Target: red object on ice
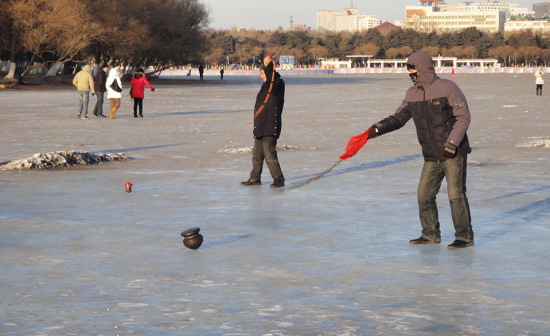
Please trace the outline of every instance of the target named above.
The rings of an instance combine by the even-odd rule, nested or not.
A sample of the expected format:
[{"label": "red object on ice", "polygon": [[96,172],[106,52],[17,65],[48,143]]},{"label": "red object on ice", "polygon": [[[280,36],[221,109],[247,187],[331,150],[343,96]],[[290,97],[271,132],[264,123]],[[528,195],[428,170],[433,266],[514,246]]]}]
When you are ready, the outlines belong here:
[{"label": "red object on ice", "polygon": [[369,133],[370,133],[370,129],[369,129],[362,134],[355,136],[351,137],[348,143],[346,148],[346,152],[340,157],[341,160],[345,160],[349,158],[354,156],[367,142]]},{"label": "red object on ice", "polygon": [[134,185],[133,184],[129,182],[128,181],[125,185],[126,187],[130,187]]}]

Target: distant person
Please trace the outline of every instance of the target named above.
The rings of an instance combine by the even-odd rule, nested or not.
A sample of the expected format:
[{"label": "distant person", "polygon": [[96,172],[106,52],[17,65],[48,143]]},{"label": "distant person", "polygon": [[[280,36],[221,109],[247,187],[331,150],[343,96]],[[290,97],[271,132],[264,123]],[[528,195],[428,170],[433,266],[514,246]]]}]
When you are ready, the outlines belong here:
[{"label": "distant person", "polygon": [[187,74],[187,76],[191,76],[192,69],[190,68]]},{"label": "distant person", "polygon": [[536,80],[536,95],[539,96],[539,95],[542,96],[542,89],[544,82],[543,78],[541,77],[545,74],[542,70],[542,68],[538,68],[538,69],[535,74]]},{"label": "distant person", "polygon": [[200,80],[203,80],[204,69],[202,65],[203,64],[200,64],[198,69],[200,77]]},{"label": "distant person", "polygon": [[94,79],[95,94],[97,95],[97,102],[94,108],[93,113],[96,117],[107,117],[103,113],[104,94],[107,90],[106,87],[107,73],[109,69],[108,64],[104,63],[99,70]]},{"label": "distant person", "polygon": [[223,80],[224,74],[224,70],[222,67],[220,71],[221,79],[222,80]]},{"label": "distant person", "polygon": [[274,69],[274,64],[269,56],[264,58],[264,63],[260,75],[263,81],[261,88],[257,96],[254,112],[254,129],[253,133],[255,140],[254,144],[252,161],[253,167],[248,181],[240,183],[244,186],[250,186],[261,185],[261,175],[263,168],[264,158],[274,181],[271,187],[278,188],[285,186],[285,179],[281,170],[277,155],[276,145],[281,132],[282,124],[282,120],[281,116],[284,104],[285,84],[281,77]]},{"label": "distant person", "polygon": [[155,89],[149,83],[146,78],[144,70],[142,68],[138,68],[135,72],[133,76],[131,81],[132,91],[132,97],[134,100],[134,118],[138,118],[137,110],[139,106],[139,117],[143,117],[143,109],[144,89],[144,85],[146,85],[150,88],[151,92],[155,93]]},{"label": "distant person", "polygon": [[77,87],[79,99],[78,111],[77,117],[83,119],[88,119],[87,114],[88,110],[89,98],[90,90],[93,96],[95,92],[94,81],[91,68],[89,65],[85,65],[81,71],[77,73],[73,81],[73,85]]},{"label": "distant person", "polygon": [[121,97],[122,87],[120,78],[116,69],[112,68],[109,72],[109,75],[106,82],[107,94],[110,104],[110,119],[116,119],[115,114],[121,104]]},{"label": "distant person", "polygon": [[[414,85],[407,92],[404,100],[395,114],[371,126],[368,138],[373,138],[402,128],[410,119],[414,120],[418,139],[422,148],[424,164],[418,189],[419,216],[422,227],[422,236],[409,242],[416,245],[441,243],[441,235],[436,198],[444,177],[447,181],[447,187],[455,233],[455,241],[447,247],[453,249],[474,246],[474,233],[472,229],[469,204],[466,195],[467,156],[471,150],[466,132],[469,126],[471,118],[466,98],[460,89],[454,82],[437,77],[433,65],[433,60],[426,51],[418,51],[409,57],[406,65]],[[379,188],[384,188],[383,183]]]}]

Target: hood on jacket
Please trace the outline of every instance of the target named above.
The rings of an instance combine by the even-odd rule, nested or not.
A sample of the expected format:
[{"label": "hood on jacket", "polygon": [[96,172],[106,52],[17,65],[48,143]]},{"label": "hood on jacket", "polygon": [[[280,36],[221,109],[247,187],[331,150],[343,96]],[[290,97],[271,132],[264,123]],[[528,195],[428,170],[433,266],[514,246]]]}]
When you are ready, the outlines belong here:
[{"label": "hood on jacket", "polygon": [[117,77],[118,75],[118,73],[116,69],[114,68],[112,68],[109,72],[108,78],[109,77]]},{"label": "hood on jacket", "polygon": [[139,79],[144,76],[144,73],[142,69],[138,69],[138,71],[137,69],[133,76],[135,79]]},{"label": "hood on jacket", "polygon": [[428,85],[434,82],[437,78],[433,64],[433,60],[429,54],[425,51],[419,51],[412,54],[407,60],[407,64],[413,65],[419,74],[418,80],[416,83],[417,86],[421,86]]},{"label": "hood on jacket", "polygon": [[89,72],[87,73],[92,73],[91,67],[89,65],[85,65],[82,69],[82,71]]}]

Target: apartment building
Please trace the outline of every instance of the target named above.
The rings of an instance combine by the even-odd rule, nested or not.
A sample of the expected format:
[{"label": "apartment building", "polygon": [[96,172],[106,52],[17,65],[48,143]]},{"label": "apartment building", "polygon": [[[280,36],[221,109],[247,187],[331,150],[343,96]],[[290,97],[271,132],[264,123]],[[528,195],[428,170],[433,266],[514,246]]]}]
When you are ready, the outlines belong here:
[{"label": "apartment building", "polygon": [[345,31],[355,32],[369,29],[378,26],[381,22],[375,15],[367,15],[361,12],[356,8],[348,8],[341,12],[322,10],[317,13],[317,30],[327,30],[336,32]]}]

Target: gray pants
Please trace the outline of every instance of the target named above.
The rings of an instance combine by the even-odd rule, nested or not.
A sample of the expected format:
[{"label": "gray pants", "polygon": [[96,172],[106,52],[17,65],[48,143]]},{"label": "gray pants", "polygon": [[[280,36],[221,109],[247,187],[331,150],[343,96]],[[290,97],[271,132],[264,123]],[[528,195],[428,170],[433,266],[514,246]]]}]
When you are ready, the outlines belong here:
[{"label": "gray pants", "polygon": [[418,196],[419,212],[422,229],[422,236],[427,239],[432,240],[441,240],[441,234],[436,201],[436,196],[439,191],[444,177],[446,178],[451,210],[452,218],[455,229],[455,236],[457,240],[469,242],[474,240],[474,234],[472,229],[470,211],[468,200],[466,194],[467,156],[458,156],[441,162],[425,162],[424,165],[418,189]]},{"label": "gray pants", "polygon": [[78,113],[83,118],[87,116],[89,99],[89,91],[79,90],[78,93],[79,98]]},{"label": "gray pants", "polygon": [[278,159],[276,150],[277,140],[275,136],[265,136],[260,139],[255,139],[253,151],[253,156],[252,160],[253,168],[251,174],[250,181],[256,181],[261,179],[261,175],[263,168],[264,158],[270,171],[271,175],[274,180],[285,181]]},{"label": "gray pants", "polygon": [[106,93],[102,92],[96,92],[97,98],[97,102],[94,108],[93,113],[95,115],[103,115],[103,111],[104,95]]}]

